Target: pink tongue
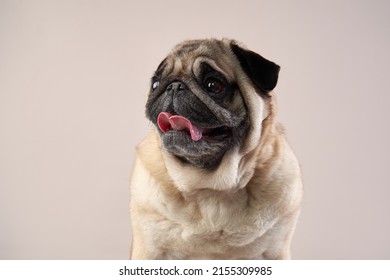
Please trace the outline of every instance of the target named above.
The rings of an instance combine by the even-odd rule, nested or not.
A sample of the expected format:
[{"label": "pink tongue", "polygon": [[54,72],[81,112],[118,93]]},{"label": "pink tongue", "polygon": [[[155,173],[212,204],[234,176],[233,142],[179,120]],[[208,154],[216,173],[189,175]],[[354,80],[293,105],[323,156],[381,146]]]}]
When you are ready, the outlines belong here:
[{"label": "pink tongue", "polygon": [[195,141],[199,141],[202,137],[202,133],[201,129],[194,125],[187,119],[184,117],[177,115],[172,115],[166,112],[161,112],[158,117],[157,122],[159,127],[162,132],[165,132],[171,129],[178,131],[187,130],[190,132],[192,140]]}]

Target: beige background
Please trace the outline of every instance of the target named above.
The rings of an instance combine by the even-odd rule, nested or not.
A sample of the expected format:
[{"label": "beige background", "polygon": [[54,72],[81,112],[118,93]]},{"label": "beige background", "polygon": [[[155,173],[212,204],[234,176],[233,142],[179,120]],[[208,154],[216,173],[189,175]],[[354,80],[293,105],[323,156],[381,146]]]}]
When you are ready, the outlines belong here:
[{"label": "beige background", "polygon": [[297,259],[390,259],[390,163],[390,109],[390,22],[388,1],[274,1],[211,1],[207,0],[187,1],[102,1],[0,0],[0,259],[127,259],[130,240],[128,205],[129,197],[129,177],[136,145],[152,127],[144,117],[144,104],[151,74],[160,61],[177,42],[185,39],[209,37],[233,37],[282,66],[279,84],[275,90],[279,98],[280,121],[284,123],[291,142],[302,164],[306,191],[305,203],[293,244],[293,257]]}]

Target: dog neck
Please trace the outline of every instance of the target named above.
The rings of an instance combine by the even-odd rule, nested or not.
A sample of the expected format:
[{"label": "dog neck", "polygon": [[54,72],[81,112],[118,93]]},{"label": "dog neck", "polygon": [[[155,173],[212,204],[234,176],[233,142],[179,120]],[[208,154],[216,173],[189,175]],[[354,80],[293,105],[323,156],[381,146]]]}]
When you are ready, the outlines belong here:
[{"label": "dog neck", "polygon": [[249,182],[241,179],[242,176],[238,167],[240,164],[241,158],[237,150],[228,151],[219,166],[214,170],[210,170],[198,168],[188,163],[184,163],[171,154],[163,150],[162,155],[165,160],[167,171],[175,186],[182,192],[187,193],[202,189],[210,189],[218,191],[235,190],[239,189],[246,185]]},{"label": "dog neck", "polygon": [[231,150],[225,154],[219,166],[213,170],[202,169],[181,161],[173,155],[161,148],[162,156],[166,165],[165,166],[169,176],[178,190],[184,193],[189,193],[203,189],[209,189],[217,191],[236,191],[245,187],[253,176],[261,151],[266,144],[273,140],[269,136],[273,134],[274,128],[274,116],[271,112],[262,122],[258,124],[258,131],[253,132],[250,136],[252,140],[242,146]]}]

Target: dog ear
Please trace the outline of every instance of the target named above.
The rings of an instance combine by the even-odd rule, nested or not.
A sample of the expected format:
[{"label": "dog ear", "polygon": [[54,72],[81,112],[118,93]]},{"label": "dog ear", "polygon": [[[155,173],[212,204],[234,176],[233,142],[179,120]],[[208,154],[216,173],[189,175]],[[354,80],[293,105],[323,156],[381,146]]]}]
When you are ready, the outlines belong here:
[{"label": "dog ear", "polygon": [[236,44],[232,42],[231,47],[234,54],[238,59],[242,68],[245,72],[251,79],[256,86],[264,93],[266,94],[275,88],[278,80],[278,76],[280,68],[277,64],[268,60],[256,53],[252,51],[244,49],[240,47]]}]

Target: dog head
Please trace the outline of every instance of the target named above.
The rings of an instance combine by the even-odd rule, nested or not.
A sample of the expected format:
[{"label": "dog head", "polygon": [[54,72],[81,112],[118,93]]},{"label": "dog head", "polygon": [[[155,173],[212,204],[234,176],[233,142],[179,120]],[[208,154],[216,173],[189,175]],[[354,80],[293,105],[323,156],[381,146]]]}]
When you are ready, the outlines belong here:
[{"label": "dog head", "polygon": [[164,149],[183,163],[203,169],[213,170],[219,166],[225,155],[244,146],[253,146],[259,139],[262,121],[267,113],[267,109],[264,105],[271,97],[270,92],[276,86],[280,67],[256,53],[242,47],[234,41],[225,39],[221,40],[210,39],[188,41],[178,44],[168,56],[160,63],[151,80],[151,87],[146,107],[146,115],[156,127],[159,132]]}]

